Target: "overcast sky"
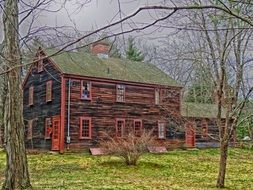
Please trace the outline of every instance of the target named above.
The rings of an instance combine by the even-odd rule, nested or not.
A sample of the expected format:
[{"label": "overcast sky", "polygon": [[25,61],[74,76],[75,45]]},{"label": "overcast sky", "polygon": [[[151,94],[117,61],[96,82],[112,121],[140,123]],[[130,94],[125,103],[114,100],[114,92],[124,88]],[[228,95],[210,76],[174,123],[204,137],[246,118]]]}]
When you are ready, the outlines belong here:
[{"label": "overcast sky", "polygon": [[[64,0],[57,0],[56,3],[52,4],[47,8],[51,10],[56,10],[60,8],[60,11],[54,12],[41,12],[34,25],[35,26],[74,26],[80,31],[90,31],[106,25],[111,22],[116,21],[120,19],[120,14],[117,14],[119,10],[119,5],[118,0],[92,0],[83,6],[80,5],[86,0],[68,0],[64,7],[62,7],[63,3],[61,2]],[[120,0],[120,4],[122,12],[121,15],[123,17],[132,13],[140,7],[146,5],[157,5],[162,3],[164,1],[158,0]],[[154,15],[151,13],[146,12],[135,17],[135,21],[140,22],[146,22],[150,20]],[[27,21],[23,23],[20,29],[20,34],[24,36],[31,21],[27,19]],[[3,28],[1,22],[0,33],[0,43],[3,38]],[[0,14],[2,11],[0,8]],[[129,27],[124,25],[123,27]],[[24,1],[30,1],[26,0]],[[22,9],[22,7],[19,8]]]}]

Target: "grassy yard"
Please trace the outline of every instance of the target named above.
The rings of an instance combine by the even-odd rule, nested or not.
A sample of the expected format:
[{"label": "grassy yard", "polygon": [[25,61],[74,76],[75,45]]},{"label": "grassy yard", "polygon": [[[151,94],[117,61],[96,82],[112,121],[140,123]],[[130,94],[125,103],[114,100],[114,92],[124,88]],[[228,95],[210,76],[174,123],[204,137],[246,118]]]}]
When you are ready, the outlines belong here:
[{"label": "grassy yard", "polygon": [[[56,154],[47,154],[29,155],[29,160],[31,179],[33,186],[37,189],[41,189],[45,190],[52,189],[67,189],[74,190],[97,189],[113,189],[117,190],[130,189],[183,189],[181,190],[215,189],[215,183],[217,174],[218,158],[218,150],[214,149],[205,150],[171,151],[166,154],[155,155],[149,154],[144,155],[137,166],[125,166],[122,161],[117,158],[104,156],[98,157],[91,156],[87,153],[71,153],[62,155]],[[253,151],[237,149],[231,149],[229,152],[229,160],[226,183],[227,189],[236,190],[234,189],[253,190]],[[3,178],[4,167],[5,161],[5,156],[2,151],[0,154],[0,181],[2,184]]]}]

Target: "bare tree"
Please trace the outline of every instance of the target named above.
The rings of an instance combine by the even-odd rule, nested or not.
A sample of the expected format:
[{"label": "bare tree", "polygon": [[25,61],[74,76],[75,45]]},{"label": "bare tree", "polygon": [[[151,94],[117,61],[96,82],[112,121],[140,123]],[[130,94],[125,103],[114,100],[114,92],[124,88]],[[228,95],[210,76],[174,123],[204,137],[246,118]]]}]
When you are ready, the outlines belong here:
[{"label": "bare tree", "polygon": [[[27,158],[25,150],[24,137],[24,132],[22,96],[21,77],[21,68],[17,67],[11,71],[6,74],[7,89],[6,97],[4,117],[5,121],[5,137],[7,158],[6,161],[7,161],[5,173],[5,181],[3,185],[2,189],[23,189],[31,187],[30,182],[28,169]],[[21,60],[19,44],[18,27],[18,1],[14,0],[6,0],[4,6],[4,13],[3,17],[4,29],[4,37],[5,41],[4,56],[5,57],[4,61],[6,68],[11,68],[21,64]]]},{"label": "bare tree", "polygon": [[[145,24],[138,25],[120,32],[115,32],[108,36],[97,39],[100,40],[131,32],[143,30],[155,25],[160,22],[168,19],[180,11],[188,11],[199,10],[201,13],[199,18],[203,27],[200,29],[203,31],[202,35],[203,39],[201,38],[211,54],[202,53],[200,58],[211,63],[213,72],[211,76],[214,80],[214,85],[216,88],[217,99],[219,111],[218,116],[217,123],[220,129],[221,154],[220,159],[220,170],[217,182],[217,187],[223,187],[224,183],[226,170],[227,150],[230,138],[236,126],[237,118],[244,103],[238,102],[239,98],[242,81],[244,63],[241,59],[246,51],[242,51],[243,47],[248,47],[246,41],[249,31],[235,28],[236,27],[234,18],[239,19],[246,24],[242,27],[252,27],[253,23],[248,16],[248,11],[240,12],[236,12],[234,5],[229,2],[225,5],[221,0],[219,5],[210,3],[202,5],[198,2],[185,6],[180,5],[168,6],[163,5],[159,6],[149,6],[141,7],[132,14],[123,18],[116,22],[107,25],[88,34],[84,35],[65,44],[56,52],[50,56],[58,54],[84,39],[97,33],[120,24],[134,17],[144,11],[163,11],[167,13],[163,16],[155,18],[152,22]],[[3,187],[4,189],[25,188],[30,186],[27,163],[24,146],[24,128],[22,116],[22,98],[20,70],[22,66],[20,59],[18,24],[18,11],[17,0],[5,0],[4,15],[4,22],[6,46],[4,53],[5,70],[0,74],[6,74],[7,86],[7,101],[5,109],[6,145],[7,157],[6,180]],[[211,10],[216,10],[217,16],[222,12],[226,13],[224,18],[225,27],[223,33],[218,33],[216,20],[209,18],[214,27],[214,33],[210,36],[209,30],[206,26],[206,19],[202,10]],[[225,127],[222,127],[221,114],[222,105],[227,108],[226,118]],[[236,73],[233,78],[229,78],[229,72],[231,69]],[[230,55],[235,56],[235,62],[231,61]],[[246,96],[246,99],[252,90],[251,88]],[[29,16],[33,9],[27,12]],[[213,36],[215,41],[210,40]],[[27,64],[32,64],[33,62]]]},{"label": "bare tree", "polygon": [[[216,10],[211,10],[204,12],[203,11],[193,12],[188,15],[191,27],[195,29],[188,37],[192,44],[188,51],[192,53],[187,56],[196,60],[199,68],[208,68],[209,73],[207,75],[206,79],[212,82],[215,89],[215,99],[217,104],[218,110],[216,123],[219,129],[220,153],[220,157],[219,172],[216,186],[222,189],[225,185],[225,180],[228,152],[228,147],[236,129],[238,119],[246,102],[252,91],[253,87],[249,87],[244,97],[242,94],[244,78],[245,66],[251,62],[246,61],[250,54],[249,48],[250,46],[250,40],[252,36],[252,30],[247,28],[248,25],[231,17],[223,14]],[[243,4],[236,4],[228,2],[225,6],[230,10],[236,8],[242,12],[246,12],[248,7]],[[225,122],[222,121],[221,114],[224,107],[226,111],[226,117]]]}]

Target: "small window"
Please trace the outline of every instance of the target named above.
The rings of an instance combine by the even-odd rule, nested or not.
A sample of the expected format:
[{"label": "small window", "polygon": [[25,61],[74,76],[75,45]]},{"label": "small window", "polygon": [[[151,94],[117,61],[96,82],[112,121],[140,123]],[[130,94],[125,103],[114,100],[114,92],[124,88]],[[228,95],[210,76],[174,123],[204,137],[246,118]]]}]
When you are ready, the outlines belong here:
[{"label": "small window", "polygon": [[140,137],[142,132],[142,120],[134,120],[134,132],[135,136]]},{"label": "small window", "polygon": [[159,89],[155,89],[155,104],[158,105],[159,105],[160,101],[160,93]]},{"label": "small window", "polygon": [[34,101],[33,99],[34,95],[34,87],[32,86],[30,87],[29,88],[29,98],[28,102],[29,100],[28,104],[29,106],[33,105]]},{"label": "small window", "polygon": [[123,85],[118,84],[117,86],[116,84],[116,101],[119,102],[124,102],[125,100],[125,86]]},{"label": "small window", "polygon": [[91,98],[91,82],[83,81],[81,81],[81,99],[90,100]]},{"label": "small window", "polygon": [[50,80],[51,81],[47,81],[46,84],[46,102],[52,101],[52,81]]},{"label": "small window", "polygon": [[158,125],[158,138],[160,139],[164,139],[165,137],[165,123],[159,122]]},{"label": "small window", "polygon": [[51,137],[52,129],[52,125],[51,118],[46,118],[45,121],[45,139],[50,139]]},{"label": "small window", "polygon": [[39,58],[37,66],[38,73],[42,72],[44,68],[43,67],[43,60],[41,56],[40,57],[39,55],[38,60]]},{"label": "small window", "polygon": [[33,124],[33,120],[28,120],[28,124],[27,133],[27,138],[28,140],[32,139],[32,130]]},{"label": "small window", "polygon": [[81,117],[80,120],[80,128],[79,139],[91,139],[91,118],[89,117]]},{"label": "small window", "polygon": [[124,136],[125,124],[125,119],[116,119],[116,137],[123,137]]}]

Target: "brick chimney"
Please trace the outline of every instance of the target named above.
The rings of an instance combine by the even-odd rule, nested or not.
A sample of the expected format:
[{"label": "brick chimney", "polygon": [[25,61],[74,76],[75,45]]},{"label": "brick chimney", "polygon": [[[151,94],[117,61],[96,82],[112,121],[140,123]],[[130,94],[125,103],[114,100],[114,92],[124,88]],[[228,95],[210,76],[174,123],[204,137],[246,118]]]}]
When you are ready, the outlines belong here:
[{"label": "brick chimney", "polygon": [[109,54],[109,48],[110,48],[108,43],[102,41],[98,41],[100,42],[93,43],[90,48],[90,52],[94,55],[103,56],[107,56],[108,58]]}]

